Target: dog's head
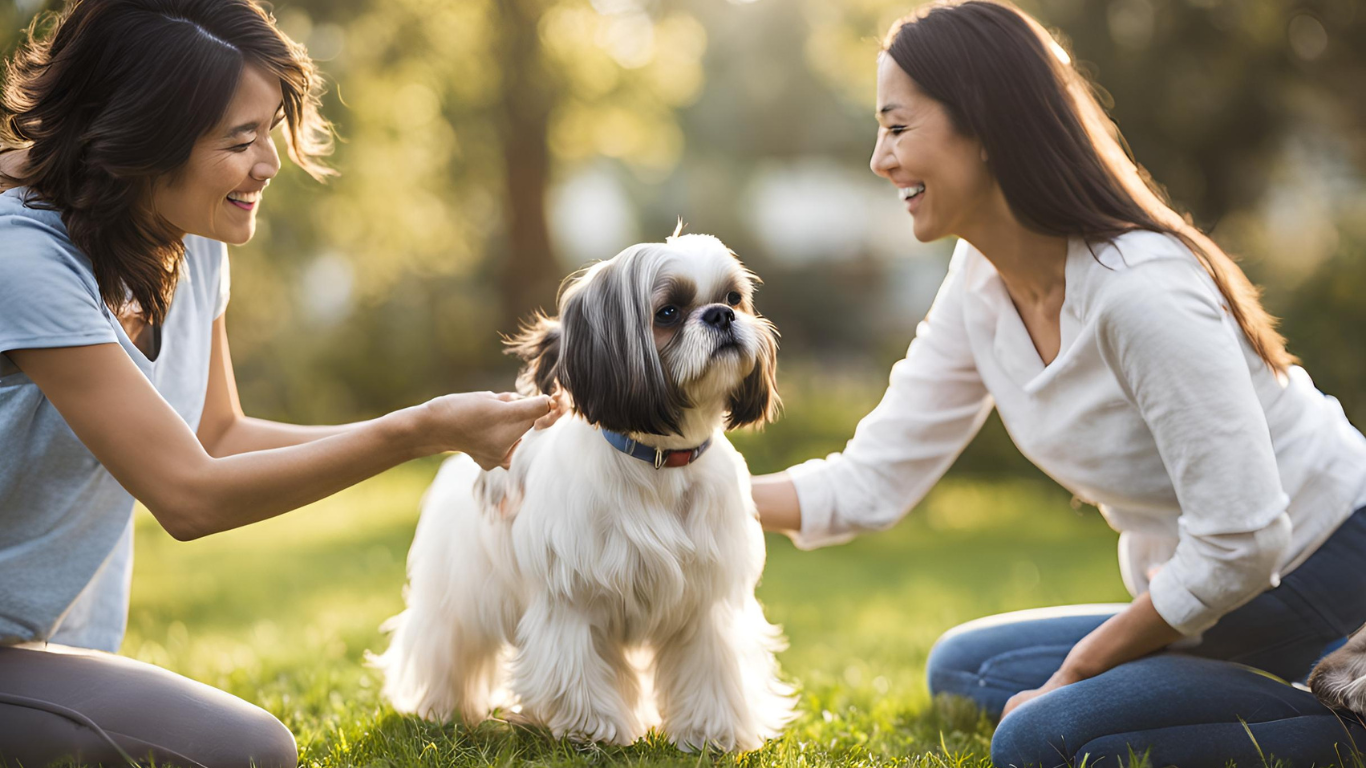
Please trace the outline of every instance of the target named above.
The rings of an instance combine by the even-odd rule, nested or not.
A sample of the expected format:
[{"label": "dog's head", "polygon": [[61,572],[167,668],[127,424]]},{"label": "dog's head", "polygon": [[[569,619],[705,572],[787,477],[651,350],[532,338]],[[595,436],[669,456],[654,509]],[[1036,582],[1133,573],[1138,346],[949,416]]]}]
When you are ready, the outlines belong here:
[{"label": "dog's head", "polygon": [[662,244],[638,244],[567,279],[561,288],[558,319],[539,315],[507,344],[526,363],[518,383],[523,392],[550,392],[558,384],[585,420],[615,432],[678,435],[688,413],[725,413],[727,428],[770,421],[780,404],[775,382],[777,329],[753,309],[752,296],[757,279],[718,238],[706,235],[675,235]]}]

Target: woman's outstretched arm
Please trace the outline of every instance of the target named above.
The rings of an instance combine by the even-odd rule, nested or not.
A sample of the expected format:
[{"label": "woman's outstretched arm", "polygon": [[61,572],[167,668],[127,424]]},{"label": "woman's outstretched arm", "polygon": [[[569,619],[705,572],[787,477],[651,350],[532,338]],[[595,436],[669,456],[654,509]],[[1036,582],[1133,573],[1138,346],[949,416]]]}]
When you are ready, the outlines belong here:
[{"label": "woman's outstretched arm", "polygon": [[214,322],[209,376],[204,407],[196,435],[208,455],[219,458],[250,452],[297,445],[343,433],[372,422],[325,426],[297,425],[252,418],[245,415],[241,407],[230,354],[224,316],[220,315]]},{"label": "woman's outstretched arm", "polygon": [[[300,425],[277,422],[246,416],[240,404],[227,335],[224,316],[220,315],[214,322],[209,377],[204,408],[196,435],[209,455],[218,458],[250,452],[297,445],[340,434],[373,423],[369,421],[337,425]],[[555,412],[537,421],[536,427],[549,426],[560,414]]]},{"label": "woman's outstretched arm", "polygon": [[318,500],[412,458],[453,450],[464,451],[486,468],[500,465],[520,437],[551,409],[548,396],[523,399],[489,393],[447,395],[307,443],[216,458],[209,453],[189,427],[155,389],[118,344],[107,343],[76,347],[12,350],[6,353],[40,388],[94,457],[178,539],[188,540],[269,518]]},{"label": "woman's outstretched arm", "polygon": [[751,477],[752,495],[755,502],[761,524],[765,530],[787,534],[801,529],[801,513],[799,500],[793,482],[785,472]]}]

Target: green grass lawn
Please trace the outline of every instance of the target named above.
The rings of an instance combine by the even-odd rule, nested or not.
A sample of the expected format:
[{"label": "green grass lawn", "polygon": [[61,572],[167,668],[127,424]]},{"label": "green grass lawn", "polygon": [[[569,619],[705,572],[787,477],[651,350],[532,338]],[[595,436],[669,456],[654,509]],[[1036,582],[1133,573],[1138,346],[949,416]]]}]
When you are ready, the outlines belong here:
[{"label": "green grass lawn", "polygon": [[[225,689],[275,713],[297,734],[303,764],[318,766],[448,766],[530,764],[695,764],[699,761],[658,740],[628,748],[588,748],[553,741],[539,732],[489,722],[473,731],[397,716],[378,698],[378,676],[361,664],[364,651],[384,648],[378,624],[400,609],[404,562],[418,512],[418,498],[436,471],[435,460],[403,466],[311,507],[262,524],[191,543],[174,542],[145,512],[139,512],[132,608],[123,653]],[[990,726],[968,707],[930,703],[923,679],[924,660],[936,636],[957,623],[991,613],[1052,604],[1126,600],[1118,575],[1112,534],[1092,508],[1074,511],[1065,492],[1038,480],[945,481],[898,529],[816,552],[797,552],[784,537],[770,537],[768,566],[759,593],[770,619],[784,626],[792,647],[781,656],[784,674],[801,687],[801,716],[784,737],[739,760],[746,765],[987,765]]]}]

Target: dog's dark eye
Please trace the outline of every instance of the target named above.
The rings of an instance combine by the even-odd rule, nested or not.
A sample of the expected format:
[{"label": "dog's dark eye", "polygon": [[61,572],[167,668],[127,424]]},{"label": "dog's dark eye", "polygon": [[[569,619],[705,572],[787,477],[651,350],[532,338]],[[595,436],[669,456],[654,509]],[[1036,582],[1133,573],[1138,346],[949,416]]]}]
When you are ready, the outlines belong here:
[{"label": "dog's dark eye", "polygon": [[738,306],[743,298],[740,293],[733,291],[726,296],[727,303],[732,306]]},{"label": "dog's dark eye", "polygon": [[681,315],[677,307],[670,305],[662,308],[657,311],[655,317],[656,323],[662,326],[668,326],[672,325],[678,321]]}]

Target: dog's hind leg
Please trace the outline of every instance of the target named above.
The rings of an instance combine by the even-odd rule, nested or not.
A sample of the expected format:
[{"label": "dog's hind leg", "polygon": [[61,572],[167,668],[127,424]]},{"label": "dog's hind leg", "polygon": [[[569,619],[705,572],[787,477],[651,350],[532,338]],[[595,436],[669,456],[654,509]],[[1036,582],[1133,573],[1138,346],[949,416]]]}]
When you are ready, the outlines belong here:
[{"label": "dog's hind leg", "polygon": [[424,718],[439,721],[449,720],[458,713],[469,725],[477,723],[486,718],[493,705],[492,694],[499,683],[501,639],[470,633],[456,627],[431,621],[435,617],[428,613],[416,613],[410,608],[384,624],[383,629],[394,633],[385,653],[370,658],[371,664],[383,670],[385,678],[383,696],[401,713],[416,714]]},{"label": "dog's hind leg", "polygon": [[471,491],[481,472],[472,460],[462,456],[446,461],[424,500],[423,510],[408,560],[407,610],[386,622],[383,628],[393,633],[388,649],[382,655],[369,657],[372,664],[385,672],[383,694],[398,711],[436,720],[448,720],[458,712],[471,725],[485,719],[493,703],[490,697],[499,682],[500,656],[515,603],[506,584],[498,580],[490,552],[500,545],[499,528],[485,525]]},{"label": "dog's hind leg", "polygon": [[517,650],[512,663],[512,690],[522,704],[524,716],[549,728],[556,737],[630,745],[645,733],[634,706],[639,689],[635,674],[620,646],[598,635],[585,614],[544,594],[535,600],[524,614],[517,628]]}]

